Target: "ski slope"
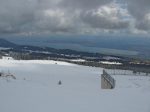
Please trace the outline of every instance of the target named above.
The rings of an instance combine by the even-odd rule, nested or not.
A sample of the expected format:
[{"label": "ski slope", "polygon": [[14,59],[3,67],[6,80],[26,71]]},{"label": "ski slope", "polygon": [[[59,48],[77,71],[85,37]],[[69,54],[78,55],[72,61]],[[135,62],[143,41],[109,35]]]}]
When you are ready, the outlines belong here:
[{"label": "ski slope", "polygon": [[[68,63],[64,62],[53,61],[33,60],[26,61],[20,60],[16,60],[4,58],[0,60],[0,71],[13,74],[16,78],[16,79],[0,77],[0,112],[150,112],[150,77],[146,76],[125,76],[117,75],[113,76],[116,80],[116,88],[112,90],[101,90],[101,78],[100,76],[102,72],[102,68],[98,68],[81,66]],[[62,84],[58,85],[59,80],[61,80]]]}]

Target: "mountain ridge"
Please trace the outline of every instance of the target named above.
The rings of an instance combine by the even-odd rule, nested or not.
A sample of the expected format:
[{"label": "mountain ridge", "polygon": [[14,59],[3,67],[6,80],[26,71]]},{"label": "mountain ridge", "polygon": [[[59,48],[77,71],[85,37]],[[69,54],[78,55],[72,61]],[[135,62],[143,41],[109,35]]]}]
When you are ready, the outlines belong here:
[{"label": "mountain ridge", "polygon": [[5,39],[1,38],[0,39],[0,47],[9,47],[13,48],[18,46],[18,45]]}]

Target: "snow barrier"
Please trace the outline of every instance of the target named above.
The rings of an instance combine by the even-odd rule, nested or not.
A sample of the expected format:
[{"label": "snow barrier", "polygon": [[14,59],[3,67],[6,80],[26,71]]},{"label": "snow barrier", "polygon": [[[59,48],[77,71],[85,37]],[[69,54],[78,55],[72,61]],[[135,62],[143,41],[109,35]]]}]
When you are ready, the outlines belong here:
[{"label": "snow barrier", "polygon": [[108,74],[105,70],[103,70],[103,74],[101,76],[101,88],[104,89],[111,89],[115,88],[115,79]]}]

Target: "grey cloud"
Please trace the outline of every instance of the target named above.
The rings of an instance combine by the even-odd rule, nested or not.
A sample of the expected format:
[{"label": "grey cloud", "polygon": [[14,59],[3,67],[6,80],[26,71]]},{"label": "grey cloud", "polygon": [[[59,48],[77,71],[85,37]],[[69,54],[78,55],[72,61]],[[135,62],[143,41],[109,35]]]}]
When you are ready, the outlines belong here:
[{"label": "grey cloud", "polygon": [[[58,10],[59,11],[55,10],[51,10],[49,11],[51,12],[47,11],[44,13],[37,14],[35,17],[36,18],[34,22],[35,22],[35,26],[36,30],[42,31],[45,32],[43,31],[49,32],[47,31],[51,32],[55,32],[53,33],[60,32],[69,32],[72,28],[71,24],[68,19],[68,15],[63,12]],[[63,14],[60,14],[61,13]]]},{"label": "grey cloud", "polygon": [[[150,30],[150,0],[127,0],[128,8],[129,13],[133,16],[134,19],[135,17],[135,27],[140,30],[144,30],[146,31]],[[148,16],[149,14],[149,18]]]},{"label": "grey cloud", "polygon": [[94,28],[106,29],[110,30],[108,29],[114,30],[112,29],[117,30],[125,29],[129,27],[129,21],[123,20],[120,18],[121,13],[120,15],[119,11],[115,10],[110,9],[112,8],[106,7],[104,9],[97,11],[98,10],[93,10],[82,14],[81,17],[83,21],[84,22]]},{"label": "grey cloud", "polygon": [[60,4],[65,7],[73,8],[74,10],[74,8],[79,9],[84,9],[82,10],[87,9],[85,10],[89,9],[93,9],[98,8],[98,7],[109,3],[113,1],[114,0],[62,0],[62,2]]},{"label": "grey cloud", "polygon": [[138,30],[142,30],[146,31],[150,30],[150,20],[147,20],[143,19],[145,20],[136,21],[136,28],[140,29]]},{"label": "grey cloud", "polygon": [[20,0],[14,0],[10,1],[4,0],[6,1],[2,0],[0,2],[1,2],[0,7],[0,29],[3,29],[1,30],[0,31],[1,33],[10,32],[18,32],[16,31],[21,32],[19,31],[24,30],[25,27],[34,21],[34,18],[35,6],[30,4],[35,4],[34,2],[30,3],[32,2],[26,2],[22,0],[18,1]]},{"label": "grey cloud", "polygon": [[[98,31],[96,30],[98,29],[102,31],[106,29],[111,31],[113,30],[117,30],[119,31],[123,29],[128,29],[130,23],[129,21],[131,20],[124,20],[123,16],[124,12],[119,12],[122,11],[118,9],[117,10],[115,5],[111,5],[109,4],[113,4],[113,0],[0,0],[0,34],[23,33],[45,33],[43,32],[50,33],[76,33],[76,34],[80,33],[89,32],[90,33]],[[127,0],[128,6],[128,10],[133,17],[136,18],[136,28],[145,30],[150,29],[149,26],[150,21],[149,16],[145,16],[149,13],[149,0],[144,0],[143,2],[139,0],[130,0],[132,1]],[[105,8],[101,12],[97,12],[102,9],[100,8],[103,7]],[[139,1],[139,3],[135,2]]]},{"label": "grey cloud", "polygon": [[68,18],[70,18],[68,13],[65,12],[65,10],[62,10],[57,7],[59,0],[10,0],[0,0],[0,32],[1,34],[21,33],[28,33],[35,32],[33,33],[46,32],[55,32],[53,33],[60,32],[69,32],[71,29],[72,31],[72,26]]},{"label": "grey cloud", "polygon": [[150,13],[150,0],[127,0],[127,3],[128,9],[131,14],[132,15],[138,19],[139,19],[143,18],[145,14]]}]

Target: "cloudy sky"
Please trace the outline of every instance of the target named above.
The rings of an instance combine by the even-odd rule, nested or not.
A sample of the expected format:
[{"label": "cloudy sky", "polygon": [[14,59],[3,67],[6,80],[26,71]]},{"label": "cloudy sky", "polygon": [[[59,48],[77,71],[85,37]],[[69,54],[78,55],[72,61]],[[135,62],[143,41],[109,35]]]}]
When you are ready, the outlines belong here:
[{"label": "cloudy sky", "polygon": [[74,35],[76,34],[81,35],[85,35],[89,34],[98,35],[102,33],[128,34],[150,34],[150,0],[0,0],[0,35],[6,34],[10,35],[12,34],[23,35],[46,34],[70,34]]}]

